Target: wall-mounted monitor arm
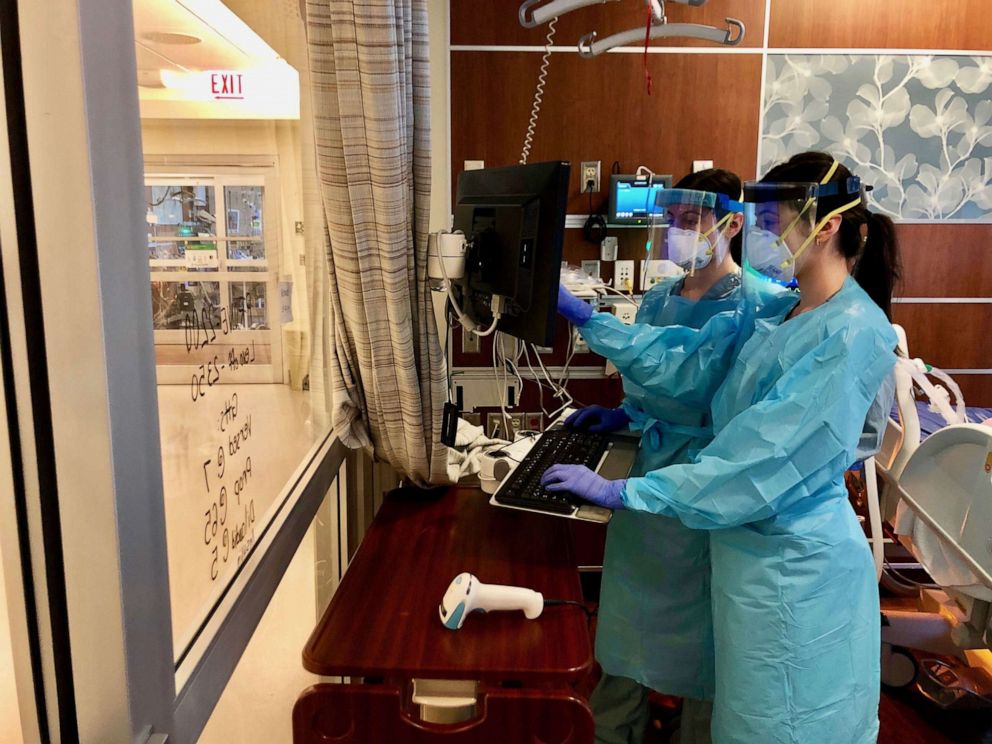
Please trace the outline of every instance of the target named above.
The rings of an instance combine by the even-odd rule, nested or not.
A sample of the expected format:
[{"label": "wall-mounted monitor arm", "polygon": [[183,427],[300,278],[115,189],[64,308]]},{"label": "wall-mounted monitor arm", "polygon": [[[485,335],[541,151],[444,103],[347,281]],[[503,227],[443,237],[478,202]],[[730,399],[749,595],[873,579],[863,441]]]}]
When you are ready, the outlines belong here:
[{"label": "wall-mounted monitor arm", "polygon": [[[744,39],[745,27],[742,21],[727,17],[727,30],[699,24],[677,23],[668,23],[653,26],[648,35],[651,40],[666,38],[681,37],[700,39],[730,46],[737,46]],[[608,36],[601,40],[597,40],[597,33],[593,31],[581,38],[578,43],[579,55],[584,58],[592,58],[613,48],[635,44],[643,40],[645,36],[644,28],[636,28]]]},{"label": "wall-mounted monitor arm", "polygon": [[[553,18],[561,16],[578,9],[595,4],[603,4],[607,2],[616,2],[620,0],[552,0],[548,2],[541,0],[525,0],[521,5],[518,11],[518,18],[521,25],[526,28],[533,28],[549,21]],[[648,0],[656,9],[654,14],[664,16],[664,0]],[[669,0],[682,4],[697,7],[704,4],[709,0]]]},{"label": "wall-mounted monitor arm", "polygon": [[619,0],[553,0],[541,4],[544,0],[526,0],[521,5],[518,12],[519,23],[526,28],[533,28],[547,22],[553,18],[561,16],[573,11],[587,6],[609,2],[619,2]]}]

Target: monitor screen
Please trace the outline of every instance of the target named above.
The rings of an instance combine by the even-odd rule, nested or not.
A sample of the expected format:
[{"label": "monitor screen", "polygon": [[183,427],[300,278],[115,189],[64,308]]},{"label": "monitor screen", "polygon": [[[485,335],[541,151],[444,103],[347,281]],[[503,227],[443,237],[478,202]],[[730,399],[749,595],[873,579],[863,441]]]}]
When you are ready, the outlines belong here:
[{"label": "monitor screen", "polygon": [[657,192],[671,185],[671,176],[638,176],[613,174],[611,178],[609,200],[609,223],[619,225],[647,225],[652,214],[657,210],[655,204]]},{"label": "monitor screen", "polygon": [[466,258],[464,278],[456,282],[455,289],[464,313],[482,328],[490,327],[493,319],[491,307],[493,294],[504,298],[504,307],[496,329],[541,346],[553,344],[570,166],[568,162],[550,162],[461,172],[458,177],[457,198],[454,214],[454,228],[466,235]]}]

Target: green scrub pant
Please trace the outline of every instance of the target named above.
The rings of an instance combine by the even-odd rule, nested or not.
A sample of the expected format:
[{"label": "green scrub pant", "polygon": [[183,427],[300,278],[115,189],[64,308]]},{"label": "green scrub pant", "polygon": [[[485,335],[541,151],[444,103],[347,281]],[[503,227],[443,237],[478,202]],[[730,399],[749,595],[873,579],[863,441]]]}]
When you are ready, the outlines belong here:
[{"label": "green scrub pant", "polygon": [[[642,744],[649,719],[648,695],[651,690],[628,678],[610,675],[604,672],[591,697],[590,704],[595,720],[595,744]],[[681,725],[674,741],[678,744],[711,744],[710,731],[710,722],[712,714],[712,702],[684,698],[681,719]]]}]

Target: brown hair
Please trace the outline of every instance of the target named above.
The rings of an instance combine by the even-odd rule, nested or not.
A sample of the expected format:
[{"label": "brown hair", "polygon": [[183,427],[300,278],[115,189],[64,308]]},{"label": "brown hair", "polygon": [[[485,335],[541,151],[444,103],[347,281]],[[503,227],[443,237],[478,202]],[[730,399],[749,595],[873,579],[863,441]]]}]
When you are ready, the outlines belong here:
[{"label": "brown hair", "polygon": [[[740,178],[732,172],[718,168],[711,168],[688,174],[679,180],[672,188],[689,189],[712,192],[725,195],[735,201],[740,201],[742,190],[742,184]],[[739,265],[741,261],[743,229],[730,240],[730,252],[735,262]]]},{"label": "brown hair", "polygon": [[[856,259],[852,275],[863,289],[891,320],[891,297],[901,274],[900,256],[894,223],[886,215],[870,212],[862,196],[861,203],[841,213],[842,220],[838,234],[838,244],[843,256]],[[788,161],[773,167],[761,182],[820,182],[829,171],[835,160],[831,155],[821,152],[807,152],[793,156]],[[817,212],[822,215],[842,206],[853,199],[851,194],[841,193],[817,197]],[[842,164],[839,164],[829,182],[844,182],[853,177],[851,171]],[[867,226],[867,238],[862,238],[862,226]]]}]

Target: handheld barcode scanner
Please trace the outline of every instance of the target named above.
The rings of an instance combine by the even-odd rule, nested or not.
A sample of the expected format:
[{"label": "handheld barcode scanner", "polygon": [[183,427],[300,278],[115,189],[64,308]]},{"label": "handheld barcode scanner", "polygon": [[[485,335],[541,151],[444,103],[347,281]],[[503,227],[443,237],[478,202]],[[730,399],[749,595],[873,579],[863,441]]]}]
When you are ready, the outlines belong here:
[{"label": "handheld barcode scanner", "polygon": [[442,623],[449,629],[456,630],[461,628],[467,614],[476,611],[485,612],[499,610],[522,610],[526,618],[534,619],[540,616],[544,607],[544,599],[541,593],[521,587],[483,584],[472,573],[462,572],[451,582],[439,606],[439,613]]}]

